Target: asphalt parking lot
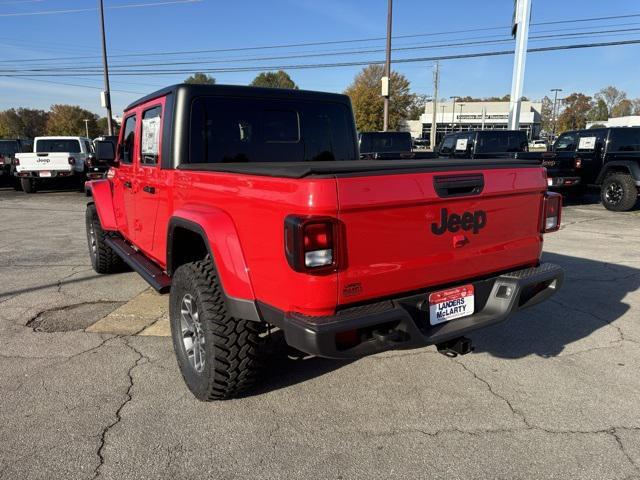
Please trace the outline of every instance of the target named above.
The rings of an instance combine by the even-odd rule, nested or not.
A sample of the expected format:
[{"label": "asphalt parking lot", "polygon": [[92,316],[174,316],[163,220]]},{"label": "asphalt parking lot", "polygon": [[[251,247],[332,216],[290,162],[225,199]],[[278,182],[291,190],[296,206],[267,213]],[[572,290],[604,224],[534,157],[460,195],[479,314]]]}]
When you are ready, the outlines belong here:
[{"label": "asphalt parking lot", "polygon": [[617,479],[640,478],[640,250],[640,211],[613,214],[592,201],[565,207],[562,231],[546,237],[545,258],[566,267],[566,287],[552,300],[520,314],[507,322],[472,335],[476,352],[453,359],[438,354],[434,348],[380,354],[349,363],[317,359],[293,360],[276,353],[259,388],[243,399],[208,404],[195,401],[181,380],[167,333],[165,300],[148,291],[146,284],[134,273],[98,277],[90,267],[84,232],[84,196],[76,192],[59,190],[28,195],[0,188],[0,479],[115,478],[387,479],[394,478],[554,478]]}]

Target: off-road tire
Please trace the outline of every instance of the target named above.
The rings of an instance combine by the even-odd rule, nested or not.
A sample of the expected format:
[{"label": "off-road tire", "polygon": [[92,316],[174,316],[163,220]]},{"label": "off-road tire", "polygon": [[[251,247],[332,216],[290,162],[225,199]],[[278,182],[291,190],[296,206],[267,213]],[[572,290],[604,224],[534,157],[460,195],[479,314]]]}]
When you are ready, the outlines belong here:
[{"label": "off-road tire", "polygon": [[108,274],[121,272],[126,270],[126,265],[122,259],[105,243],[105,239],[115,235],[110,232],[106,232],[102,229],[95,205],[88,203],[85,216],[87,239],[92,266],[95,271],[100,274]]},{"label": "off-road tire", "polygon": [[[222,400],[236,397],[254,384],[263,362],[262,340],[260,334],[263,330],[262,325],[256,322],[231,317],[227,312],[223,292],[211,257],[207,256],[204,260],[185,264],[179,267],[173,275],[170,297],[170,321],[173,344],[179,368],[187,386],[197,399],[204,401]],[[188,331],[188,323],[184,316],[186,298],[194,309],[198,327]],[[205,359],[197,368],[195,359],[196,345],[202,346],[197,357]]]},{"label": "off-road tire", "polygon": [[28,194],[34,193],[37,191],[36,187],[35,180],[30,178],[21,178],[20,181],[22,191],[23,191]]},{"label": "off-road tire", "polygon": [[636,204],[638,197],[638,189],[632,176],[626,173],[616,172],[608,175],[604,180],[601,189],[601,202],[606,209],[613,211],[627,211],[632,209]]}]

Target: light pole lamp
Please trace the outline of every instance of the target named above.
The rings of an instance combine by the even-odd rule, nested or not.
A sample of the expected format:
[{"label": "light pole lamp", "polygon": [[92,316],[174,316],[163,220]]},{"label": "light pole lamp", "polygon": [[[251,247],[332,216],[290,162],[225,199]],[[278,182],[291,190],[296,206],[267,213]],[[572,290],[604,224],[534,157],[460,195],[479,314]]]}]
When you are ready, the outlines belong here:
[{"label": "light pole lamp", "polygon": [[555,88],[550,90],[552,91],[550,92],[554,92],[554,100],[552,110],[552,118],[553,122],[552,137],[555,137],[557,120],[557,111],[556,109],[558,93],[562,91],[563,90],[559,88]]}]

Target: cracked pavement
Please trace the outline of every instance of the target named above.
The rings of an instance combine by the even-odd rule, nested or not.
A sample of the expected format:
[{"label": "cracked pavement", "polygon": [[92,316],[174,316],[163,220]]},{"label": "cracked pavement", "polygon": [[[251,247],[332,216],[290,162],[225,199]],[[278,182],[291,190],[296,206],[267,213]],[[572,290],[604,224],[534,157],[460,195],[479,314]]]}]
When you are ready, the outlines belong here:
[{"label": "cracked pavement", "polygon": [[[84,237],[84,196],[74,192],[57,191],[27,195],[0,188],[0,479],[72,478],[83,479],[169,478],[264,479],[317,478],[337,479],[448,478],[550,478],[619,479],[640,478],[640,294],[640,253],[633,248],[640,235],[640,212],[612,213],[592,202],[565,207],[563,230],[546,238],[545,259],[561,264],[568,274],[564,288],[553,300],[521,313],[509,321],[472,334],[476,352],[453,360],[436,353],[435,348],[385,353],[349,363],[318,359],[290,360],[283,354],[274,356],[260,385],[251,395],[231,401],[205,404],[195,401],[182,382],[169,338],[84,331],[88,325],[147,290],[145,283],[133,273],[99,277],[90,268]],[[45,319],[52,330],[38,331]]]}]

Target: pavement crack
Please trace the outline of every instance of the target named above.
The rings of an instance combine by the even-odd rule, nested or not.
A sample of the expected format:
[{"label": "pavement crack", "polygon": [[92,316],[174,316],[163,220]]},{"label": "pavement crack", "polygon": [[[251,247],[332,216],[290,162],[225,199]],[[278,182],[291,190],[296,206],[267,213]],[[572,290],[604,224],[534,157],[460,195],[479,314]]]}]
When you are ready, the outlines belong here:
[{"label": "pavement crack", "polygon": [[632,457],[626,449],[623,444],[622,440],[618,434],[616,428],[613,428],[607,432],[615,439],[615,440],[618,445],[620,450],[624,454],[628,461],[639,474],[640,472],[640,466],[634,461]]},{"label": "pavement crack", "polygon": [[101,470],[105,463],[104,449],[106,445],[106,437],[111,430],[122,421],[121,413],[126,406],[132,399],[132,390],[134,385],[133,370],[140,365],[143,360],[150,360],[146,356],[132,345],[131,345],[126,337],[123,337],[125,345],[133,351],[137,356],[136,360],[127,372],[128,384],[123,401],[116,410],[114,420],[103,428],[100,435],[100,442],[96,453],[98,457],[99,462],[94,471],[93,479],[99,478]]},{"label": "pavement crack", "polygon": [[521,411],[514,407],[512,403],[504,396],[496,392],[491,385],[487,380],[481,377],[475,372],[469,368],[463,363],[459,360],[453,359],[453,362],[456,363],[469,373],[477,380],[485,385],[490,393],[497,398],[503,401],[508,407],[514,416],[521,419],[525,426],[529,428],[534,428],[528,421],[524,414]]}]

